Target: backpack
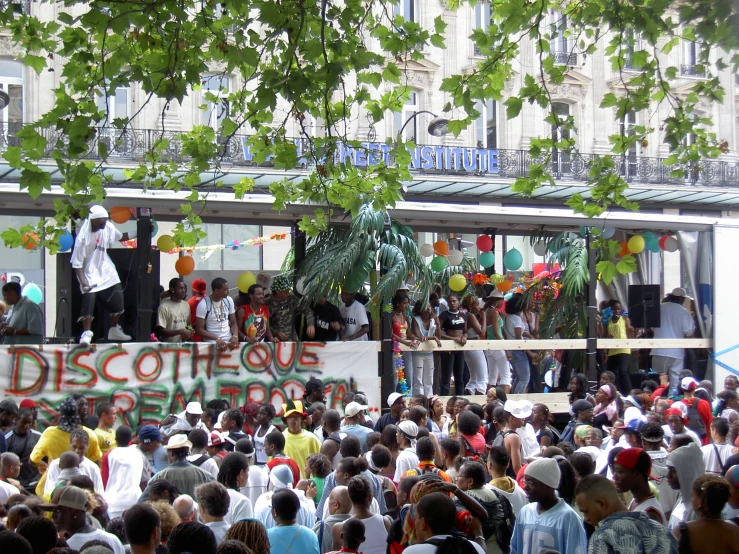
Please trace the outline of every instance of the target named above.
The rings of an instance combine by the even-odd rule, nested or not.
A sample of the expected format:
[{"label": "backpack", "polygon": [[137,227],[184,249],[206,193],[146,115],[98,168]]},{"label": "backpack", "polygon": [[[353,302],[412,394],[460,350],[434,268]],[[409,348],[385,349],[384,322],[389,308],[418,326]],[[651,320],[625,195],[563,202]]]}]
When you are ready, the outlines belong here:
[{"label": "backpack", "polygon": [[[483,501],[475,497],[476,501],[483,506],[488,514],[488,518],[482,522],[482,529],[483,535],[486,541],[493,535],[499,547],[504,554],[508,554],[515,524],[516,519],[510,501],[502,494],[498,490],[492,489],[488,489],[495,494],[497,501],[493,502]],[[455,501],[460,508],[462,503]]]},{"label": "backpack", "polygon": [[197,467],[200,467],[203,463],[209,459],[211,458],[208,454],[202,453],[200,457],[195,460],[190,462],[191,463]]},{"label": "backpack", "polygon": [[702,441],[706,436],[706,431],[705,424],[702,419],[700,414],[696,408],[696,403],[703,401],[696,397],[691,405],[687,406],[688,410],[688,421],[687,427],[694,432]]},{"label": "backpack", "polygon": [[440,538],[433,538],[421,544],[430,544],[436,546],[436,554],[477,554],[477,550],[471,542],[465,537],[457,535],[451,535],[442,539]]},{"label": "backpack", "polygon": [[572,419],[565,428],[560,435],[558,442],[573,442],[574,437],[575,433],[575,428],[577,427],[577,423],[576,419]]},{"label": "backpack", "polygon": [[438,467],[435,467],[429,470],[425,469],[420,469],[417,467],[413,468],[404,474],[404,476],[409,476],[410,472],[413,471],[415,475],[420,477],[422,475],[431,474],[438,475],[440,471]]}]

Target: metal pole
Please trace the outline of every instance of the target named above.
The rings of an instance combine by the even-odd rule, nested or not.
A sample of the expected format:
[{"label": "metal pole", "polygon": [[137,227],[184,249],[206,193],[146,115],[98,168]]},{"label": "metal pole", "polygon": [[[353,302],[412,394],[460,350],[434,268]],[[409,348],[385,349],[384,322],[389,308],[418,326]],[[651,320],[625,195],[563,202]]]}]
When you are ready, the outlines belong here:
[{"label": "metal pole", "polygon": [[589,380],[597,379],[597,307],[596,290],[597,286],[596,263],[596,257],[591,250],[591,239],[592,237],[590,228],[587,228],[586,241],[586,250],[588,265],[587,306],[587,313],[588,317],[587,328],[586,359],[586,375]]},{"label": "metal pole", "polygon": [[137,261],[136,274],[137,295],[136,299],[138,306],[136,322],[136,331],[134,339],[139,342],[149,342],[152,331],[152,315],[154,306],[158,306],[159,284],[159,275],[152,275],[153,269],[152,260],[151,212],[150,208],[137,208],[137,238],[136,257]]}]

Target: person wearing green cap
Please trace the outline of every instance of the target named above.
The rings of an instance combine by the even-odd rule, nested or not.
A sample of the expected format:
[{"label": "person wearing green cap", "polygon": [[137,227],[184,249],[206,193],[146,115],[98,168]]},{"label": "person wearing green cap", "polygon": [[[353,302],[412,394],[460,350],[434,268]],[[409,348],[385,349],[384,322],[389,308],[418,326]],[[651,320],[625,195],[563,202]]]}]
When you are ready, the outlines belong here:
[{"label": "person wearing green cap", "polygon": [[271,287],[272,295],[267,305],[271,317],[270,324],[273,336],[283,342],[297,342],[299,338],[295,328],[295,320],[298,315],[304,316],[306,324],[306,335],[310,340],[315,336],[314,315],[310,308],[301,308],[298,298],[291,294],[291,286],[290,279],[283,275],[278,275],[273,280]]}]

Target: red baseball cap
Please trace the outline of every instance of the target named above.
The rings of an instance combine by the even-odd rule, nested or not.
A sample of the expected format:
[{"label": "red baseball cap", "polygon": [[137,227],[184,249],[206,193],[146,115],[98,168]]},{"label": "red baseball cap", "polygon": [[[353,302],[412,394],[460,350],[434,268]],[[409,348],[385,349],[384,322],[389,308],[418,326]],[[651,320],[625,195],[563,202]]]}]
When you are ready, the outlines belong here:
[{"label": "red baseball cap", "polygon": [[196,292],[204,295],[207,291],[207,286],[206,282],[202,279],[195,279],[191,284],[191,288],[193,292]]},{"label": "red baseball cap", "polygon": [[614,463],[631,470],[633,470],[643,474],[649,476],[651,470],[652,462],[651,458],[647,452],[640,448],[629,448],[619,451],[614,460]]},{"label": "red baseball cap", "polygon": [[33,408],[37,407],[37,403],[33,400],[29,398],[25,398],[27,399],[22,400],[20,404],[20,408]]}]

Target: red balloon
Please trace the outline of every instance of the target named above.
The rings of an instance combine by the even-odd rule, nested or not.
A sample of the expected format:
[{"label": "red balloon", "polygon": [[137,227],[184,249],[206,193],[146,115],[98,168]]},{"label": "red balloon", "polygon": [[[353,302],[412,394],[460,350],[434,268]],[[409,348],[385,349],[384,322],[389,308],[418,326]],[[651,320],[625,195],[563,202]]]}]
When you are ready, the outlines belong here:
[{"label": "red balloon", "polygon": [[175,265],[175,269],[179,274],[184,276],[188,275],[192,273],[195,267],[195,263],[194,259],[190,256],[182,256],[176,261]]},{"label": "red balloon", "polygon": [[632,254],[631,253],[628,247],[628,243],[626,242],[621,242],[620,244],[621,248],[618,254],[618,256],[623,257],[627,255]]},{"label": "red balloon", "polygon": [[667,235],[663,235],[659,240],[659,246],[661,250],[665,250],[665,241],[671,236]]},{"label": "red balloon", "polygon": [[492,250],[493,246],[493,241],[491,237],[487,235],[481,235],[477,238],[476,245],[480,252],[488,252]]}]

